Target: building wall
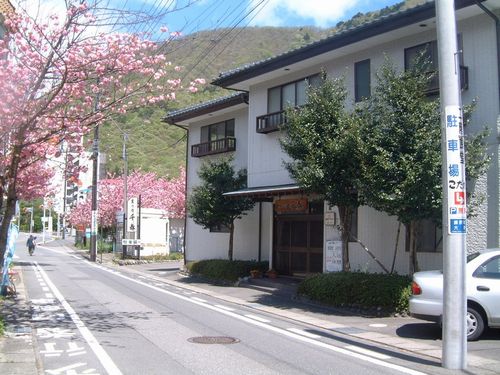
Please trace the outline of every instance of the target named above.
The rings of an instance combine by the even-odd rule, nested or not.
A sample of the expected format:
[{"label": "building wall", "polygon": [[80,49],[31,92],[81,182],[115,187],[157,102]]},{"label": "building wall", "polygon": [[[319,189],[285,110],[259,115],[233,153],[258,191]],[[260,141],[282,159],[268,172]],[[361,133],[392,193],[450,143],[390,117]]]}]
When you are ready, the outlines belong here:
[{"label": "building wall", "polygon": [[[488,152],[493,158],[488,174],[467,188],[471,191],[485,198],[485,202],[475,209],[476,216],[470,219],[467,243],[469,252],[487,247],[499,247],[499,172],[498,140],[499,133],[497,122],[499,112],[498,79],[494,22],[487,15],[481,15],[459,22],[457,28],[463,39],[464,65],[469,68],[469,88],[462,93],[464,105],[476,101],[476,108],[466,133],[475,133],[489,126]],[[249,186],[260,186],[293,183],[282,164],[289,159],[282,151],[279,142],[280,132],[265,134],[256,133],[255,128],[256,117],[267,113],[267,90],[272,87],[297,80],[325,69],[330,77],[343,77],[349,93],[348,106],[352,107],[354,88],[354,62],[371,59],[372,93],[376,83],[376,72],[388,55],[398,69],[404,69],[404,48],[412,47],[436,39],[436,30],[431,26],[428,30],[390,42],[366,48],[362,51],[345,55],[321,65],[311,66],[305,69],[287,74],[283,74],[280,78],[269,81],[264,85],[255,86],[250,88],[249,129]],[[375,220],[374,223],[384,223],[372,231],[360,225],[360,233],[371,240],[378,235],[385,239],[385,234],[398,224]],[[441,266],[441,258],[435,254],[420,253],[418,258],[422,266]],[[377,253],[386,256],[384,241],[375,241],[373,247]],[[407,254],[403,254],[397,265],[397,269],[407,271]],[[361,210],[359,218],[360,223],[374,218],[365,210]],[[359,259],[355,259],[356,266],[362,269],[368,261],[363,253]],[[404,244],[404,236],[400,243]]]},{"label": "building wall", "polygon": [[[227,114],[214,116],[207,120],[191,124],[189,128],[189,139],[188,150],[189,154],[187,176],[189,197],[193,187],[199,185],[200,181],[197,172],[204,161],[230,156],[234,158],[235,170],[246,168],[248,164],[247,119],[247,109],[240,109]],[[216,258],[227,259],[229,240],[229,233],[214,233],[198,225],[188,216],[186,224],[186,260],[212,259]],[[227,120],[235,118],[236,152],[226,153],[196,158],[190,156],[191,145],[200,143],[200,127],[222,121]],[[257,259],[258,240],[257,236],[258,230],[258,204],[257,206],[240,220],[236,220],[233,245],[234,259]]]},{"label": "building wall", "polygon": [[[267,113],[267,90],[272,87],[290,82],[318,73],[324,68],[331,77],[343,76],[350,95],[348,106],[352,107],[354,87],[354,63],[369,58],[371,62],[372,92],[376,84],[376,72],[388,55],[398,69],[404,69],[404,49],[436,39],[435,23],[427,22],[430,26],[413,35],[405,36],[393,41],[375,45],[366,42],[362,51],[348,53],[320,65],[302,64],[303,70],[285,72],[278,78],[250,87],[248,117],[242,112],[237,123],[237,147],[235,164],[248,166],[248,187],[255,187],[293,183],[283,165],[288,159],[279,146],[280,132],[262,134],[256,133],[256,117]],[[477,99],[476,109],[465,133],[474,133],[487,126],[489,130],[488,149],[492,162],[487,175],[468,187],[469,191],[484,196],[485,202],[475,209],[476,216],[468,221],[468,252],[484,248],[499,246],[499,161],[498,146],[500,119],[495,29],[493,21],[485,14],[459,22],[457,31],[462,35],[464,65],[469,68],[469,87],[462,95],[464,104],[468,104]],[[358,236],[362,243],[373,252],[386,268],[390,268],[393,260],[398,226],[397,219],[367,207],[360,207],[358,218]],[[188,219],[188,259],[223,258],[227,256],[228,235],[208,233]],[[252,213],[236,223],[234,259],[256,259],[259,215],[257,205]],[[263,203],[261,251],[269,260],[272,256],[272,232],[273,212],[271,203]],[[350,253],[351,266],[353,270],[381,272],[381,269],[358,243],[352,243]],[[394,268],[399,273],[407,273],[409,268],[409,257],[405,249],[405,228],[401,226]],[[442,253],[418,253],[420,269],[438,268],[442,266]],[[190,159],[189,174],[190,188],[197,179],[194,175],[200,161]],[[190,127],[190,144],[199,143],[199,127],[205,123]],[[325,226],[324,241],[339,239],[338,232]],[[246,150],[241,149],[246,137],[248,146]]]}]

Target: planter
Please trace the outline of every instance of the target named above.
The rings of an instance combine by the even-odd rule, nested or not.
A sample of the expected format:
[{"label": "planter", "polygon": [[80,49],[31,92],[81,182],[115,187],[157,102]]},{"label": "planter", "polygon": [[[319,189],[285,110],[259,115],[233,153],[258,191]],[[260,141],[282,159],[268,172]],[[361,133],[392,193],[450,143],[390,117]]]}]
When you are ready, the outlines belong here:
[{"label": "planter", "polygon": [[270,270],[266,272],[266,274],[268,277],[268,278],[272,279],[276,279],[278,275],[276,271],[274,270]]},{"label": "planter", "polygon": [[250,273],[251,277],[254,278],[260,278],[262,275],[260,270],[251,270]]}]

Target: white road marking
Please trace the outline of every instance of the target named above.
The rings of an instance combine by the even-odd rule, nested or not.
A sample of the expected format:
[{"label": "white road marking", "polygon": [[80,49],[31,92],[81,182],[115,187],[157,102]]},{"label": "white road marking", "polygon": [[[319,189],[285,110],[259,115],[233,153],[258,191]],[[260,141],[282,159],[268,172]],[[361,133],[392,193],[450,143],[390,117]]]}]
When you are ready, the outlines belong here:
[{"label": "white road marking", "polygon": [[[120,274],[119,277],[162,293],[206,308],[248,323],[291,338],[308,343],[315,346],[321,347],[325,349],[352,357],[387,368],[389,368],[406,374],[415,375],[425,375],[425,373],[391,363],[343,348],[338,347],[297,334],[278,327],[273,326],[266,323],[260,322],[227,310],[216,307],[216,306],[197,301],[184,295],[180,294],[156,287],[139,280]],[[107,268],[90,262],[86,261],[89,265],[111,273]]]},{"label": "white road marking", "polygon": [[73,370],[79,367],[87,365],[84,363],[79,362],[74,364],[63,367],[57,369],[51,370],[46,370],[46,373],[55,375],[64,374],[73,374],[77,373]]},{"label": "white road marking", "polygon": [[259,321],[259,322],[266,323],[270,323],[271,321],[267,319],[251,314],[246,314],[245,316],[248,318]]},{"label": "white road marking", "polygon": [[217,304],[217,305],[214,306],[228,311],[235,311],[235,309],[227,306]]},{"label": "white road marking", "polygon": [[307,331],[296,328],[288,328],[287,330],[291,332],[297,333],[297,334],[308,337],[313,339],[317,339],[321,338],[321,336],[308,332]]},{"label": "white road marking", "polygon": [[[41,274],[54,295],[59,301],[65,309],[80,332],[107,372],[112,375],[120,375],[122,374],[120,370],[99,343],[77,314],[57,288],[52,282],[41,266],[35,261],[34,263],[36,267]],[[75,367],[72,367],[67,369],[70,370]],[[48,371],[46,372],[54,373],[52,372]]]},{"label": "white road marking", "polygon": [[359,347],[357,346],[351,345],[344,347],[349,350],[350,350],[376,358],[383,360],[386,360],[391,358],[391,357],[374,351]]},{"label": "white road marking", "polygon": [[370,327],[379,328],[387,327],[387,324],[379,323],[375,323],[377,324],[369,324]]},{"label": "white road marking", "polygon": [[201,298],[196,297],[192,297],[192,299],[197,301],[207,303],[208,301]]},{"label": "white road marking", "polygon": [[59,357],[65,351],[63,350],[57,350],[55,349],[56,343],[50,342],[52,343],[44,343],[45,348],[46,349],[39,352],[42,354],[44,354],[45,357]]}]

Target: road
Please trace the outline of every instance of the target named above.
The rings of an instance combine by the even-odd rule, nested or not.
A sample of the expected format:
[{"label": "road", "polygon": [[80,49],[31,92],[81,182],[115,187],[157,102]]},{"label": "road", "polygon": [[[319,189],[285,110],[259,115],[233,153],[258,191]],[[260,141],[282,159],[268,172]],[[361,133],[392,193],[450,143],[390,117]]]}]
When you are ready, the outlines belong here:
[{"label": "road", "polygon": [[306,325],[200,294],[146,277],[91,263],[54,243],[37,246],[34,256],[30,257],[25,249],[25,239],[22,235],[18,241],[16,262],[22,265],[25,285],[33,310],[32,320],[35,324],[38,351],[45,374],[297,374],[433,374],[446,373],[439,363],[417,358],[406,353],[357,342],[346,341],[329,331]]}]

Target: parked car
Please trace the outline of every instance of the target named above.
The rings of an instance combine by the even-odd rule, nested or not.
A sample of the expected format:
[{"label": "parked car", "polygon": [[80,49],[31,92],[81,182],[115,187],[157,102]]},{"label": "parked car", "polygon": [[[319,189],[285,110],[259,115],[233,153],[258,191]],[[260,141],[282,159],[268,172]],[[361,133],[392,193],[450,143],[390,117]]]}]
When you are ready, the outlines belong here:
[{"label": "parked car", "polygon": [[[471,254],[467,257],[466,272],[467,318],[467,337],[469,341],[478,339],[486,327],[500,327],[500,248]],[[443,271],[424,271],[413,274],[412,291],[412,296],[410,297],[409,308],[411,316],[421,319],[441,323],[443,307]]]}]

